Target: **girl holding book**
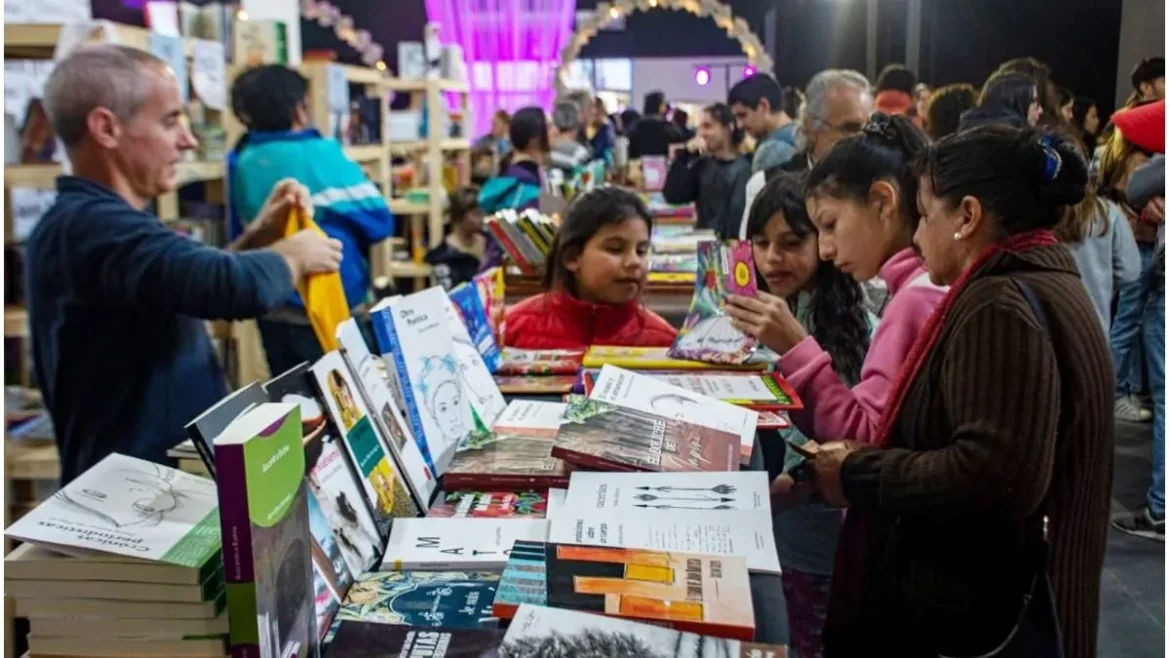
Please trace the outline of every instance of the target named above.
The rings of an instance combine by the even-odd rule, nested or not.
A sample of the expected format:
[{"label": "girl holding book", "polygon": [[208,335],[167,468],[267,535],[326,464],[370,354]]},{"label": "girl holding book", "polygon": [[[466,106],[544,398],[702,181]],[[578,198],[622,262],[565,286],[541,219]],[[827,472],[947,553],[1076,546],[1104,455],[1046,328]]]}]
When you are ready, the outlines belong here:
[{"label": "girl holding book", "polygon": [[[866,310],[861,284],[829,262],[818,260],[817,231],[806,210],[802,175],[778,172],[757,196],[748,217],[747,236],[751,242],[762,297],[767,295],[788,301],[803,328],[813,336],[830,357],[832,370],[847,385],[857,384],[877,318]],[[814,504],[774,512],[773,524],[780,561],[784,566],[782,581],[789,621],[790,643],[802,658],[821,657],[820,637],[828,604],[834,553],[841,523],[841,511]],[[767,469],[774,476],[798,465],[802,459],[793,450],[784,455],[784,442],[803,444],[809,439],[795,427],[777,432],[777,437],[760,436]]]},{"label": "girl holding book", "polygon": [[617,188],[605,187],[586,192],[571,203],[554,241],[547,262],[544,280],[545,292],[509,308],[505,315],[504,346],[534,349],[584,348],[594,344],[645,347],[669,347],[678,333],[662,317],[640,305],[639,297],[646,282],[652,218],[642,201],[634,194]]}]

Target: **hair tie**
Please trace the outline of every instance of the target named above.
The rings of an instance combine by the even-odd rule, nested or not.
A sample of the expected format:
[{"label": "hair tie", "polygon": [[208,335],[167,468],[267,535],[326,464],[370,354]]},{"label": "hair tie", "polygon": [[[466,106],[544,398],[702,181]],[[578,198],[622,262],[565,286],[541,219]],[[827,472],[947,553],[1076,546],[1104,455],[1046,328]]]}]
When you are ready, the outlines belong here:
[{"label": "hair tie", "polygon": [[892,143],[897,141],[898,137],[893,127],[890,116],[880,113],[874,113],[863,128],[863,133],[867,135],[872,135],[878,138]]},{"label": "hair tie", "polygon": [[1056,147],[1060,142],[1059,138],[1055,135],[1048,134],[1041,137],[1040,144],[1045,157],[1044,182],[1051,183],[1056,180],[1062,167],[1062,158]]}]

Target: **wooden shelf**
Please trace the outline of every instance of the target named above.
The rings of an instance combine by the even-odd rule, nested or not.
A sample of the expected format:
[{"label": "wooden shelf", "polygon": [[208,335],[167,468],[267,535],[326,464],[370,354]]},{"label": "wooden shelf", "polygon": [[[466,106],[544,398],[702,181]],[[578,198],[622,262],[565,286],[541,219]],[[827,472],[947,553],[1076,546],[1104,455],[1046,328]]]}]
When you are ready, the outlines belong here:
[{"label": "wooden shelf", "polygon": [[[4,29],[4,53],[6,58],[15,59],[52,59],[63,28],[61,24],[5,24]],[[108,23],[108,29],[96,24],[84,41],[99,41],[119,44],[146,51],[150,50],[150,31],[141,27],[112,23]],[[186,55],[192,56],[194,40],[186,37],[184,43]]]},{"label": "wooden shelf", "polygon": [[345,71],[347,80],[351,83],[366,85],[380,85],[389,78],[384,72],[373,68],[335,63],[324,61],[303,61],[299,67],[302,73],[311,77],[311,72],[314,68],[323,70],[333,65],[339,66]]},{"label": "wooden shelf", "polygon": [[30,481],[39,480],[56,481],[60,475],[60,466],[57,446],[51,442],[39,441],[5,440],[5,471],[7,479]]},{"label": "wooden shelf", "polygon": [[346,146],[344,149],[346,156],[353,161],[360,163],[375,161],[381,161],[386,155],[386,147],[382,144],[372,144],[370,145]]},{"label": "wooden shelf", "polygon": [[28,336],[28,319],[27,312],[24,308],[18,307],[5,307],[4,312],[4,334],[5,338],[23,338]]},{"label": "wooden shelf", "polygon": [[[429,144],[427,140],[423,139],[418,140],[400,141],[395,141],[390,143],[390,149],[392,153],[399,154],[407,154],[418,151],[426,150]],[[439,141],[440,150],[446,152],[470,150],[471,146],[470,140],[461,138],[446,138]]]},{"label": "wooden shelf", "polygon": [[429,204],[412,202],[404,199],[391,199],[388,203],[391,212],[397,215],[427,215],[430,211]]},{"label": "wooden shelf", "polygon": [[468,83],[449,80],[427,80],[423,79],[413,80],[394,78],[386,78],[381,84],[388,90],[398,92],[424,92],[431,86],[435,86],[441,92],[466,93],[470,91]]},{"label": "wooden shelf", "polygon": [[[45,189],[54,189],[56,179],[61,173],[61,165],[54,163],[18,165],[7,165],[4,169],[4,186],[9,187],[27,187]],[[197,182],[220,180],[225,176],[226,167],[224,161],[188,161],[177,164],[177,175],[178,187]]]}]

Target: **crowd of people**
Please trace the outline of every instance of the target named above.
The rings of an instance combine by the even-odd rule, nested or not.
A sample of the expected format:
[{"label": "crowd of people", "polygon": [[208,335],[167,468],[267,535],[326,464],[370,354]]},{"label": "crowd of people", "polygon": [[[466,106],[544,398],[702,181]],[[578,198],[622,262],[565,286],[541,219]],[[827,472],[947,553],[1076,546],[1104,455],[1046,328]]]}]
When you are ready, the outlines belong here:
[{"label": "crowd of people", "polygon": [[[982,84],[928,89],[906,67],[888,66],[873,84],[855,70],[823,70],[801,90],[783,88],[766,73],[749,76],[701,112],[694,137],[676,123],[661,92],[648,94],[642,113],[610,114],[588,93],[567,94],[550,109],[530,107],[494,116],[492,132],[476,144],[494,165],[483,185],[452,194],[449,235],[430,255],[439,281],[451,286],[500,261],[499,248],[482,234],[484,213],[537,207],[551,169],[567,172],[625,147],[629,158],[670,157],[665,196],[696,204],[698,226],[750,241],[761,292],[725,300],[733,325],[756,338],[805,403],[791,429],[759,437],[769,475],[793,655],[1095,656],[1100,581],[1110,514],[1114,419],[1154,423],[1154,467],[1146,505],[1111,521],[1121,531],[1164,542],[1164,62],[1145,60],[1133,72],[1134,97],[1104,123],[1099,107],[1056,86],[1047,67],[1031,58],[1006,62]],[[231,108],[248,130],[229,159],[233,239],[227,250],[200,245],[169,230],[143,208],[177,186],[176,163],[196,143],[184,122],[176,78],[160,59],[128,47],[83,46],[59,62],[45,87],[45,105],[73,167],[58,183],[59,197],[29,238],[28,304],[37,377],[57,433],[65,482],[114,451],[163,462],[190,419],[226,395],[224,378],[202,320],[259,318],[272,370],[320,356],[294,285],[308,273],[341,271],[348,304],[359,316],[371,296],[364,251],[395,228],[386,203],[339,147],[308,125],[305,79],[284,66],[261,67],[240,75],[232,89]],[[542,293],[507,309],[502,342],[524,348],[578,348],[590,345],[667,346],[677,330],[642,304],[654,220],[639,195],[613,185],[582,193],[566,209],[548,260]],[[320,229],[285,235],[285,218],[293,205],[310,210]]]}]

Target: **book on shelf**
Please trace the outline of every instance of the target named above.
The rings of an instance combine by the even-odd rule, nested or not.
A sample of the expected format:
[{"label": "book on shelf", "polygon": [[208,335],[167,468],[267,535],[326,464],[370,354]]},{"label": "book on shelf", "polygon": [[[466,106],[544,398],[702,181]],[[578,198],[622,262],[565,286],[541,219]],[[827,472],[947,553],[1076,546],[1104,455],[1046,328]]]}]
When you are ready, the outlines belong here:
[{"label": "book on shelf", "polygon": [[428,518],[545,518],[548,501],[547,494],[537,491],[455,491],[444,493],[428,511]]},{"label": "book on shelf", "polygon": [[521,604],[540,605],[661,624],[680,630],[748,641],[754,637],[755,623],[747,565],[742,558],[666,551],[520,541],[515,546],[504,569],[493,606],[494,615],[503,619],[511,619]]},{"label": "book on shelf", "polygon": [[257,382],[253,382],[228,395],[202,413],[185,426],[185,432],[192,442],[192,446],[202,460],[209,475],[214,479],[215,471],[213,441],[220,433],[238,417],[253,406],[269,401],[263,387]]},{"label": "book on shelf", "polygon": [[243,414],[214,440],[224,549],[225,577],[232,600],[228,612],[233,656],[259,656],[316,655],[318,646],[313,589],[312,540],[309,524],[300,406],[288,403],[264,403]]},{"label": "book on shelf", "polygon": [[342,556],[352,575],[361,574],[376,564],[382,545],[375,516],[359,484],[364,479],[358,475],[346,454],[345,445],[336,427],[327,416],[314,388],[310,366],[305,361],[266,383],[265,388],[272,402],[294,403],[300,407],[306,470],[306,482],[320,512],[332,530]]},{"label": "book on shelf", "polygon": [[548,533],[548,522],[542,519],[520,518],[425,518],[421,519],[404,519],[395,523],[384,554],[381,571],[440,570],[495,570],[502,569],[516,540],[544,540]]},{"label": "book on shelf", "polygon": [[460,447],[443,477],[445,490],[482,489],[543,489],[566,486],[568,479],[567,467],[563,461],[550,455],[566,404],[528,400],[513,400],[507,407],[491,430],[472,432]]},{"label": "book on shelf", "polygon": [[757,292],[756,271],[750,242],[741,240],[703,242],[699,244],[696,275],[692,300],[682,326],[668,352],[672,357],[718,364],[742,364],[752,356],[758,345],[757,339],[735,327],[725,310],[725,298],[732,294],[755,298]]},{"label": "book on shelf", "polygon": [[638,411],[676,419],[707,428],[733,434],[738,437],[740,462],[747,464],[755,447],[758,413],[753,410],[738,406],[691,391],[651,377],[613,366],[603,366],[588,399],[617,405]]},{"label": "book on shelf", "polygon": [[500,364],[495,374],[499,375],[576,375],[581,366],[585,354],[585,350],[559,349],[526,349],[511,347],[504,347],[501,353]]},{"label": "book on shelf", "polygon": [[563,422],[558,431],[551,454],[576,467],[595,470],[618,471],[731,471],[740,469],[740,437],[735,434],[652,412],[632,408],[571,394]]},{"label": "book on shelf", "polygon": [[339,622],[355,621],[426,628],[436,627],[451,628],[499,628],[499,621],[492,613],[492,603],[496,594],[500,573],[456,571],[411,572],[395,571],[366,573],[357,579],[337,616]]},{"label": "book on shelf", "polygon": [[519,607],[507,629],[499,654],[508,658],[543,658],[549,656],[622,656],[688,658],[785,658],[786,650],[784,646],[754,643],[733,639],[700,635],[659,625],[576,611],[525,604]]},{"label": "book on shelf", "polygon": [[380,436],[391,458],[405,476],[405,481],[417,507],[424,513],[437,486],[436,479],[405,420],[405,415],[387,383],[383,370],[378,367],[380,360],[372,354],[355,319],[351,318],[337,325],[336,334],[343,358],[349,368],[358,392],[362,397]]},{"label": "book on shelf", "polygon": [[564,503],[573,509],[586,510],[590,509],[615,511],[628,509],[695,510],[713,511],[770,509],[770,484],[767,472],[761,471],[671,473],[605,473],[576,471],[571,476]]},{"label": "book on shelf", "polygon": [[466,282],[449,291],[449,297],[460,313],[469,336],[490,372],[495,373],[500,363],[500,351],[493,333],[490,319],[478,287],[472,282]]},{"label": "book on shelf", "polygon": [[352,464],[360,475],[363,491],[374,512],[381,536],[386,536],[393,520],[398,517],[418,516],[419,510],[397,466],[378,431],[358,387],[340,353],[332,350],[312,366],[313,380],[341,436]]},{"label": "book on shelf", "polygon": [[[635,373],[673,385],[712,398],[758,411],[791,411],[803,409],[803,403],[791,385],[777,372],[766,373],[743,371],[630,370]],[[600,374],[600,369],[587,369],[582,374],[585,393],[590,394]]]},{"label": "book on shelf", "polygon": [[330,654],[353,658],[497,658],[499,646],[503,639],[504,631],[500,629],[480,628],[420,628],[354,621],[340,623],[330,647]]},{"label": "book on shelf", "polygon": [[588,348],[583,358],[582,365],[586,368],[600,368],[607,364],[629,369],[656,370],[752,370],[762,371],[767,369],[767,363],[762,361],[752,361],[742,364],[715,364],[676,358],[669,356],[667,347],[640,347],[606,346],[595,345]]},{"label": "book on shelf", "polygon": [[533,395],[566,394],[572,391],[577,387],[579,380],[576,375],[497,375],[493,378],[497,387],[504,395]]},{"label": "book on shelf", "polygon": [[[454,355],[458,363],[461,381],[479,428],[491,427],[502,412],[507,404],[492,377],[492,370],[481,354],[477,340],[471,336],[459,309],[449,298],[446,306],[448,327],[454,343]],[[433,296],[446,295],[440,288],[433,288],[428,294]]]},{"label": "book on shelf", "polygon": [[549,517],[549,542],[578,544],[744,557],[750,572],[780,574],[780,568],[773,531],[770,507],[750,510],[721,510],[716,513],[706,510],[674,509],[613,509],[580,508],[566,505]]},{"label": "book on shelf", "polygon": [[487,218],[485,224],[489,233],[524,275],[535,276],[539,274],[549,253],[556,234],[556,225],[552,219],[536,210],[529,209],[519,212],[512,210],[503,210]]}]

